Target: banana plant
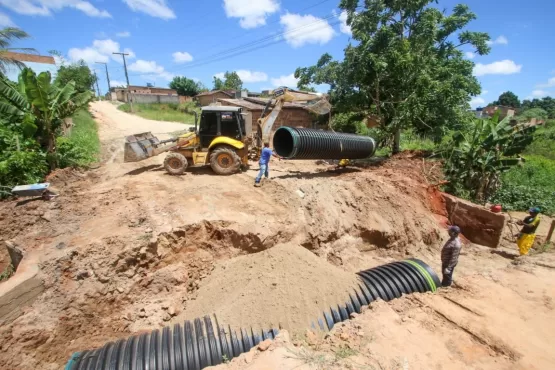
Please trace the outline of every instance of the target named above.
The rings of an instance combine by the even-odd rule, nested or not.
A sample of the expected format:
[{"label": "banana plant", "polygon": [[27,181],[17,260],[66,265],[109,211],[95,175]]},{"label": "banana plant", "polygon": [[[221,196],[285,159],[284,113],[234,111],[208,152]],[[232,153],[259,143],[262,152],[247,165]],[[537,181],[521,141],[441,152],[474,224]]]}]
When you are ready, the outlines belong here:
[{"label": "banana plant", "polygon": [[57,136],[60,131],[64,119],[73,115],[77,110],[82,108],[88,104],[92,98],[92,92],[76,93],[75,88],[75,83],[72,81],[61,87],[53,83],[50,72],[42,72],[37,76],[30,68],[24,68],[21,73],[17,84],[12,83],[5,78],[0,78],[0,115],[8,125],[20,126],[26,135],[32,135],[46,151],[52,170],[56,167],[55,145]]},{"label": "banana plant", "polygon": [[534,127],[517,124],[509,118],[499,121],[497,116],[486,120],[475,120],[465,131],[458,131],[454,133],[451,140],[441,152],[445,161],[444,170],[446,175],[450,182],[447,190],[456,193],[462,193],[475,200],[483,202],[500,187],[500,174],[520,162],[519,156],[533,140]]}]

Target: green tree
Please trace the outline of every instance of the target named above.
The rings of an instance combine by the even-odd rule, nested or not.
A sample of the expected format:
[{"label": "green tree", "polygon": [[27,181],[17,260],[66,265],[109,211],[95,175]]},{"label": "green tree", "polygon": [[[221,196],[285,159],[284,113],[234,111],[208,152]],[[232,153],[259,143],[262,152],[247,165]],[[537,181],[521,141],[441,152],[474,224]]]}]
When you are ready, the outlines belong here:
[{"label": "green tree", "polygon": [[522,111],[518,116],[519,121],[529,121],[534,118],[542,120],[546,120],[548,118],[548,114],[544,109],[538,108],[533,108]]},{"label": "green tree", "polygon": [[296,87],[301,91],[310,92],[316,93],[317,92],[315,88],[311,86],[303,85],[305,86],[300,86]]},{"label": "green tree", "polygon": [[172,89],[175,89],[178,93],[178,95],[191,97],[198,94],[202,88],[201,84],[193,80],[183,76],[175,76],[168,86]]},{"label": "green tree", "polygon": [[223,90],[225,89],[224,85],[224,81],[221,79],[215,76],[214,75],[213,82],[213,89],[211,90]]},{"label": "green tree", "polygon": [[242,88],[243,83],[239,76],[236,72],[225,72],[224,77],[224,89],[229,90],[241,90]]},{"label": "green tree", "polygon": [[515,108],[519,108],[521,105],[520,101],[517,95],[510,91],[509,91],[502,93],[499,97],[497,101],[495,101],[490,105],[498,105],[511,107]]},{"label": "green tree", "polygon": [[0,30],[0,73],[5,74],[8,66],[15,66],[21,69],[25,67],[23,63],[8,56],[6,52],[31,52],[36,53],[36,50],[31,48],[10,48],[11,43],[16,40],[25,39],[31,37],[26,32],[18,28],[12,27],[7,27]]},{"label": "green tree", "polygon": [[555,118],[555,99],[550,97],[545,97],[541,99],[537,99],[530,100],[524,100],[521,107],[523,110],[535,108],[540,108],[544,110],[548,113],[548,118],[553,119]]},{"label": "green tree", "polygon": [[75,90],[80,93],[94,90],[94,85],[96,82],[96,78],[87,65],[82,59],[81,61],[68,65],[62,65],[57,72],[55,81],[58,86],[63,87],[71,81],[73,81],[75,85]]},{"label": "green tree", "polygon": [[346,47],[343,61],[336,61],[328,54],[324,54],[314,66],[296,69],[295,75],[299,80],[299,86],[326,83],[330,85],[330,99],[336,110],[344,112],[350,111],[379,116],[383,130],[389,133],[389,140],[395,153],[400,150],[400,135],[403,128],[413,127],[417,132],[434,134],[439,140],[444,134],[446,129],[465,122],[470,99],[480,93],[480,86],[473,74],[473,62],[465,59],[460,48],[472,46],[480,56],[490,52],[487,42],[490,38],[486,33],[466,31],[466,26],[477,17],[464,5],[457,5],[450,16],[431,5],[435,0],[385,0],[365,1],[363,9],[359,9],[359,0],[342,0],[339,6],[349,14],[346,22],[350,25],[355,43]]},{"label": "green tree", "polygon": [[42,72],[37,76],[30,68],[24,68],[20,75],[18,84],[12,84],[4,78],[0,78],[0,116],[6,117],[8,122],[17,122],[27,137],[33,136],[46,152],[52,170],[56,167],[56,137],[61,130],[64,119],[71,116],[78,110],[84,107],[89,103],[93,96],[91,91],[80,92],[76,90],[74,81],[70,81],[62,86],[52,83],[50,72]]}]

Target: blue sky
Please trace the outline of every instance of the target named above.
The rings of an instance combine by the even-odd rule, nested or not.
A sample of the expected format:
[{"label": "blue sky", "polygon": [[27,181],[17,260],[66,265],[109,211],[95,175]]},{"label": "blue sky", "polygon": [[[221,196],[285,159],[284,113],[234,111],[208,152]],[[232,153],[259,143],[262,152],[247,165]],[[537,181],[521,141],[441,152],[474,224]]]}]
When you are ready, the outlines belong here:
[{"label": "blue sky", "polygon": [[[238,70],[248,90],[258,91],[284,85],[293,87],[296,83],[292,75],[296,67],[313,65],[323,53],[328,52],[337,58],[342,58],[344,47],[349,43],[349,30],[337,8],[339,0],[204,0],[200,1],[182,0],[0,0],[0,27],[14,25],[23,29],[32,35],[32,39],[20,42],[15,46],[34,47],[42,54],[47,54],[49,50],[57,50],[63,53],[68,61],[83,59],[95,67],[101,79],[101,91],[106,92],[107,86],[103,66],[93,63],[98,60],[107,63],[113,84],[124,84],[125,78],[121,57],[111,56],[114,51],[130,52],[128,63],[131,84],[154,82],[156,86],[166,86],[173,76],[181,74],[201,81],[211,89],[213,76],[226,71]],[[555,23],[551,20],[555,12],[555,0],[531,0],[525,3],[514,0],[498,1],[468,0],[466,2],[479,18],[470,25],[471,30],[488,32],[494,41],[491,54],[484,56],[475,56],[470,49],[465,50],[476,64],[475,73],[482,84],[483,94],[473,99],[473,106],[485,104],[496,99],[501,92],[511,90],[521,98],[555,96]],[[440,0],[439,7],[449,9],[461,1]],[[269,45],[246,54],[245,49],[254,49],[264,45]]]}]

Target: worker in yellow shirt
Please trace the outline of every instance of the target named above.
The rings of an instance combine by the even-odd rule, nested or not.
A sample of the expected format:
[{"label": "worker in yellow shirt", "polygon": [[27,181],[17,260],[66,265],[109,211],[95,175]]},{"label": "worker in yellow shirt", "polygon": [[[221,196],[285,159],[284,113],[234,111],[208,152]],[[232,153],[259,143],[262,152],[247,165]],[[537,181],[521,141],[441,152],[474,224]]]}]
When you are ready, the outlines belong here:
[{"label": "worker in yellow shirt", "polygon": [[540,218],[539,216],[540,210],[537,206],[529,210],[529,215],[523,220],[518,222],[518,224],[523,226],[518,236],[517,243],[519,250],[521,256],[528,254],[530,250],[534,243],[536,235],[536,231],[540,223]]}]

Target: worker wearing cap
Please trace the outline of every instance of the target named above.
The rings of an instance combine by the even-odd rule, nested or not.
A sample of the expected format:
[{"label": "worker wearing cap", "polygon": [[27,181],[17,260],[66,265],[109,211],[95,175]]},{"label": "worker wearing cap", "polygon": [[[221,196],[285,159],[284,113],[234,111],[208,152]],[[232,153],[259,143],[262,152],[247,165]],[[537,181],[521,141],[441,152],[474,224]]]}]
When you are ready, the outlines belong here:
[{"label": "worker wearing cap", "polygon": [[540,210],[537,206],[533,208],[529,209],[529,216],[525,217],[524,220],[518,222],[518,224],[523,226],[520,233],[518,235],[517,243],[519,250],[521,256],[528,254],[530,250],[534,243],[536,235],[536,231],[540,223],[540,218],[539,216]]},{"label": "worker wearing cap", "polygon": [[442,267],[442,273],[443,275],[442,286],[446,287],[451,286],[453,280],[453,276],[454,268],[456,267],[460,253],[461,247],[461,243],[459,237],[461,231],[458,226],[450,226],[448,230],[449,236],[449,240],[445,244],[442,249],[441,253]]}]

